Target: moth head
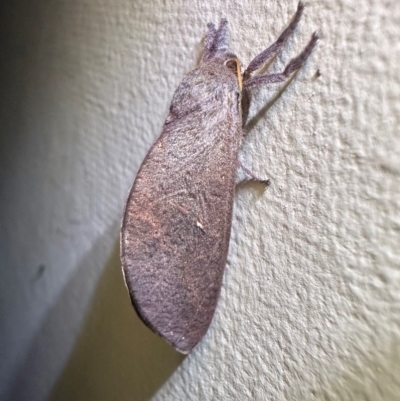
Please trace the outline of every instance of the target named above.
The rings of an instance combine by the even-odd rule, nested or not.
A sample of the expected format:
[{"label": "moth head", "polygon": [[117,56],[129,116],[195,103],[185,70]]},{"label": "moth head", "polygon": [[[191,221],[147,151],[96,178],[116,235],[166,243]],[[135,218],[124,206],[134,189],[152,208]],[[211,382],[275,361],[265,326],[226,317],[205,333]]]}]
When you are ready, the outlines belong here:
[{"label": "moth head", "polygon": [[237,77],[240,90],[242,90],[242,79],[241,64],[239,59],[235,57],[233,57],[228,59],[224,62],[224,66],[231,70],[232,72],[236,74]]}]

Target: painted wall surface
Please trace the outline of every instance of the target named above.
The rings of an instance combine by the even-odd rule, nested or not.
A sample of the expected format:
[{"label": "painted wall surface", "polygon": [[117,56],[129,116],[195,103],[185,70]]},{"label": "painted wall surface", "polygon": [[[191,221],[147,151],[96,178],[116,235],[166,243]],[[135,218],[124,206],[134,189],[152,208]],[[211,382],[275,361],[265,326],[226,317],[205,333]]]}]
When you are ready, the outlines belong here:
[{"label": "painted wall surface", "polygon": [[243,147],[242,160],[262,177],[269,176],[273,184],[265,191],[257,184],[240,185],[236,191],[231,243],[221,297],[212,325],[203,342],[186,358],[178,354],[145,327],[132,310],[120,270],[118,236],[124,202],[140,163],[160,132],[175,88],[184,74],[196,66],[200,56],[207,23],[228,17],[232,48],[245,65],[280,34],[296,10],[296,1],[159,1],[23,0],[1,3],[0,114],[0,269],[1,319],[0,400],[158,400],[400,400],[400,8],[397,0],[309,0],[303,20],[292,39],[270,68],[277,72],[304,47],[314,29],[322,36],[317,50],[289,85],[278,84],[255,94],[250,115],[257,121]]}]

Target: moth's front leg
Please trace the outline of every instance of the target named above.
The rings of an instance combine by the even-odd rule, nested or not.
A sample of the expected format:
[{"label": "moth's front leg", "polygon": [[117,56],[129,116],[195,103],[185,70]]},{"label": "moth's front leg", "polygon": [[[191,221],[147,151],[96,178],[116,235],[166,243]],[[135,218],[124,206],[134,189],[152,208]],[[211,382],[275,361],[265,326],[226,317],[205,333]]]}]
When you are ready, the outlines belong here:
[{"label": "moth's front leg", "polygon": [[283,82],[289,78],[291,74],[300,69],[306,61],[309,56],[316,45],[319,39],[318,35],[314,32],[309,42],[302,52],[296,57],[291,60],[288,64],[283,72],[279,73],[269,74],[265,74],[249,78],[243,84],[245,90],[249,91],[264,85],[271,83],[276,83]]},{"label": "moth's front leg", "polygon": [[248,66],[243,75],[243,80],[246,81],[250,76],[254,72],[259,69],[270,60],[277,55],[286,43],[291,34],[293,33],[299,22],[301,18],[302,14],[304,10],[304,4],[300,1],[295,15],[288,27],[284,30],[275,43],[274,43],[265,50],[255,57]]},{"label": "moth's front leg", "polygon": [[[272,74],[265,74],[251,78],[244,82],[244,89],[242,93],[242,99],[243,121],[246,122],[249,108],[249,94],[251,94],[251,90],[270,83],[282,82],[289,78],[291,74],[301,68],[311,53],[319,39],[316,33],[314,33],[310,41],[303,51],[296,57],[292,59],[282,73]],[[253,173],[240,162],[239,165],[243,170],[248,175],[255,181],[259,182],[267,186],[270,184],[270,180],[260,178]],[[245,137],[247,133],[243,130],[243,134]]]},{"label": "moth's front leg", "polygon": [[[253,59],[243,74],[242,111],[244,125],[247,121],[250,101],[252,91],[266,84],[282,82],[288,79],[290,75],[300,69],[304,64],[319,40],[318,35],[314,33],[309,42],[302,52],[296,57],[291,60],[282,73],[264,74],[252,77],[251,74],[259,69],[279,52],[295,29],[300,19],[304,9],[303,3],[300,0],[297,11],[292,21],[280,36],[277,41]],[[238,166],[253,180],[268,186],[271,180],[260,178],[239,161]],[[248,134],[243,129],[243,137]]]}]

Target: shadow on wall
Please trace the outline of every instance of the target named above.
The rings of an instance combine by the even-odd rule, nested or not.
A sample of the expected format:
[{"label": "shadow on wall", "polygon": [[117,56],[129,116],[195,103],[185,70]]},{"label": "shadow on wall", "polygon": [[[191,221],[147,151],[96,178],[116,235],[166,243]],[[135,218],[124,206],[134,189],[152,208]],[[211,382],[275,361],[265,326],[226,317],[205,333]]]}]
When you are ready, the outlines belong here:
[{"label": "shadow on wall", "polygon": [[[163,384],[171,375],[183,360],[184,356],[175,351],[146,327],[137,316],[131,305],[124,283],[119,258],[119,244],[116,243],[94,291],[83,322],[68,361],[58,378],[50,396],[43,398],[57,401],[102,400],[148,400]],[[32,344],[26,360],[17,375],[9,399],[13,400],[44,399],[35,397],[41,392],[48,393],[49,389],[37,388],[42,385],[50,387],[52,381],[42,375],[53,373],[51,363],[60,353],[64,337],[73,336],[65,320],[71,313],[71,309],[75,304],[76,311],[83,307],[78,304],[83,297],[81,291],[85,290],[84,283],[93,278],[93,263],[104,244],[103,238],[91,250],[50,311],[36,338]]]}]

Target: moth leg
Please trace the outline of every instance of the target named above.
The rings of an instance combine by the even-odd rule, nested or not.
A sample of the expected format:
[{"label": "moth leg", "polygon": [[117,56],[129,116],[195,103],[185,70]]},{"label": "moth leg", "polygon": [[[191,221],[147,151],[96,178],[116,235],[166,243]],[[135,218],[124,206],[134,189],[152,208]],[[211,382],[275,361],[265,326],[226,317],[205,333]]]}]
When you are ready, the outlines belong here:
[{"label": "moth leg", "polygon": [[267,188],[270,184],[270,179],[263,179],[254,174],[253,172],[246,167],[244,165],[240,160],[239,162],[239,166],[251,179],[253,181],[257,182],[266,186]]},{"label": "moth leg", "polygon": [[218,55],[222,55],[226,53],[228,48],[227,25],[228,24],[227,20],[223,18],[220,23],[218,30],[217,31],[213,23],[208,23],[208,33],[206,38],[204,48],[205,46],[204,54],[201,61],[206,61]]},{"label": "moth leg", "polygon": [[300,69],[310,55],[312,51],[316,45],[319,39],[318,35],[314,32],[309,42],[302,52],[296,57],[291,60],[288,64],[285,69],[282,73],[269,74],[265,74],[253,77],[249,79],[243,83],[245,89],[252,89],[266,84],[282,82],[288,79],[292,73]]},{"label": "moth leg", "polygon": [[300,1],[295,15],[293,19],[289,25],[274,43],[261,53],[252,60],[243,75],[243,80],[247,80],[250,76],[251,73],[257,70],[263,66],[267,62],[277,55],[277,54],[282,48],[285,44],[290,36],[294,31],[298,24],[301,18],[304,8],[304,4]]}]

